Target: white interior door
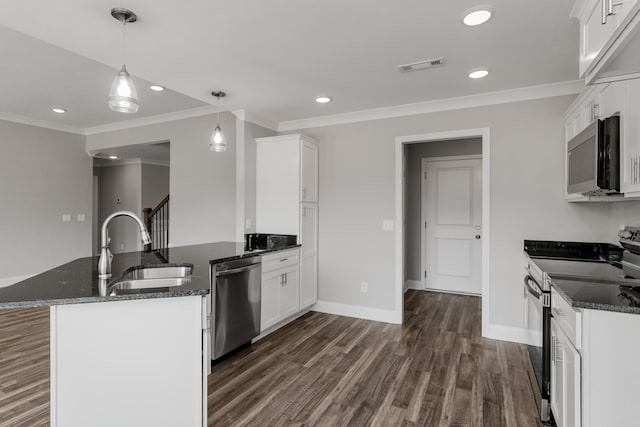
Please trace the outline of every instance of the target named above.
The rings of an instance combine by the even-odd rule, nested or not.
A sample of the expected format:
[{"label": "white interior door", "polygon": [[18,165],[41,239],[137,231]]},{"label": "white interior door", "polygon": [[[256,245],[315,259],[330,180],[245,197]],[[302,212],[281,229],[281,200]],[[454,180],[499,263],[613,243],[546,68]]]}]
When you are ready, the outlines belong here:
[{"label": "white interior door", "polygon": [[459,160],[431,161],[423,158],[423,177],[425,181],[423,197],[423,213],[425,224],[425,247],[423,251],[425,270],[424,278],[426,289],[475,294],[482,294],[481,284],[482,190],[482,162],[480,158],[467,158]]}]

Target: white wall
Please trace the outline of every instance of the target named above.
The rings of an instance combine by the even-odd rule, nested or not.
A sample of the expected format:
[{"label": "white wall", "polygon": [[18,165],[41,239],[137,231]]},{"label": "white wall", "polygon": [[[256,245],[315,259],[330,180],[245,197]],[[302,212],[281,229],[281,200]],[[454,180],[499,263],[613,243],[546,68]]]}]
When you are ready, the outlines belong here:
[{"label": "white wall", "polygon": [[142,163],[142,181],[141,186],[142,194],[141,196],[142,208],[154,208],[169,194],[170,188],[170,167],[166,166],[154,165]]},{"label": "white wall", "polygon": [[[142,218],[142,165],[137,162],[133,163],[106,166],[97,168],[99,184],[99,204],[100,208],[99,223],[95,226],[100,228],[106,218],[111,214],[117,211],[130,211]],[[111,239],[110,248],[114,254],[142,250],[142,245],[137,225],[131,218],[123,217],[116,217],[109,226],[109,235]]]},{"label": "white wall", "polygon": [[[41,272],[79,257],[91,255],[92,195],[92,159],[86,155],[83,136],[4,121],[0,121],[0,201],[0,278],[20,276]],[[62,214],[71,214],[72,222],[62,222]],[[85,214],[86,222],[77,222],[77,214]],[[0,280],[3,285],[11,282]]]},{"label": "white wall", "polygon": [[[382,220],[394,218],[394,140],[399,136],[487,127],[491,128],[491,232],[490,323],[515,327],[523,327],[522,289],[523,265],[523,239],[581,240],[586,241],[614,241],[617,224],[628,222],[640,223],[640,203],[620,204],[569,204],[563,198],[564,126],[562,116],[575,96],[566,96],[537,100],[302,130],[306,134],[320,140],[320,189],[322,200],[320,214],[320,253],[319,292],[321,300],[339,303],[393,310],[395,305],[394,278],[395,263],[394,232],[382,232]],[[360,281],[369,281],[369,292],[364,294],[360,292]]]},{"label": "white wall", "polygon": [[464,139],[443,141],[433,141],[422,143],[407,144],[406,192],[405,203],[406,228],[405,241],[405,248],[406,280],[422,281],[421,260],[421,239],[424,228],[422,226],[422,191],[421,187],[422,181],[422,158],[482,154],[482,138],[476,138]]},{"label": "white wall", "polygon": [[162,141],[171,141],[170,162],[170,194],[171,198],[170,233],[170,244],[174,246],[219,241],[235,241],[235,116],[226,112],[220,115],[221,125],[227,141],[228,147],[225,153],[210,152],[208,144],[211,133],[216,125],[216,115],[214,114],[122,130],[86,136],[88,152],[96,152],[106,148]]},{"label": "white wall", "polygon": [[245,152],[245,167],[244,171],[245,187],[245,211],[244,218],[250,220],[252,226],[248,229],[245,229],[245,233],[255,233],[256,211],[256,144],[255,139],[261,137],[276,136],[276,132],[249,122],[244,122]]}]

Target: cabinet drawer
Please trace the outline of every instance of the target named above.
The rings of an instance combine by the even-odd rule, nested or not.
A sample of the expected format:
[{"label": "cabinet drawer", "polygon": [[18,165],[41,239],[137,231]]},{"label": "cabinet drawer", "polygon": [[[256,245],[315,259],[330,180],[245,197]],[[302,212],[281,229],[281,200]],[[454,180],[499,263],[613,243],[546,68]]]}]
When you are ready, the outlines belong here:
[{"label": "cabinet drawer", "polygon": [[552,286],[551,293],[551,311],[552,315],[560,329],[564,332],[574,346],[578,349],[582,349],[582,312],[575,310]]},{"label": "cabinet drawer", "polygon": [[299,264],[299,252],[298,248],[293,250],[288,250],[265,255],[262,258],[262,271],[263,273]]}]

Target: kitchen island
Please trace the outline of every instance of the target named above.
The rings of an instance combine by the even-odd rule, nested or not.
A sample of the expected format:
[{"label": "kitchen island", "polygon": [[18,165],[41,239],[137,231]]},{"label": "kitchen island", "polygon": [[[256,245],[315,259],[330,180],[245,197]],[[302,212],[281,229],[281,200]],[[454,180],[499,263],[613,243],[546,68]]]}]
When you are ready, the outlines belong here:
[{"label": "kitchen island", "polygon": [[[166,426],[206,426],[207,372],[210,361],[206,358],[209,336],[207,298],[210,291],[210,265],[216,263],[283,249],[279,247],[247,252],[243,243],[220,242],[172,248],[158,252],[137,252],[115,255],[112,264],[112,279],[104,286],[97,274],[98,257],[81,258],[0,290],[0,308],[51,306],[51,426],[138,426],[143,425]],[[192,265],[191,276],[179,286],[143,289],[109,290],[111,285],[117,282],[133,268],[142,266],[165,267],[173,265]]]}]

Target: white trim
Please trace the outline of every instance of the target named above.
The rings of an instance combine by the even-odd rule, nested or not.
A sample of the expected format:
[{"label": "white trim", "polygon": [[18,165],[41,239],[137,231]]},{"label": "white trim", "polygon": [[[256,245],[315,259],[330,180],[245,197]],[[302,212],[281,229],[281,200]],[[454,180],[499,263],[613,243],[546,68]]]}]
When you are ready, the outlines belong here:
[{"label": "white trim", "polygon": [[243,242],[245,230],[245,121],[236,116],[236,147],[235,172],[236,176],[235,183],[235,238],[237,242]]},{"label": "white trim", "polygon": [[311,311],[337,315],[375,321],[399,324],[395,311],[390,310],[338,303],[326,301],[317,301],[316,304],[311,307]]},{"label": "white trim", "polygon": [[585,88],[583,80],[569,81],[486,93],[480,94],[414,103],[346,113],[280,122],[277,128],[279,132],[334,125],[407,116],[421,114],[491,105],[575,94],[579,93]]},{"label": "white trim", "polygon": [[425,157],[421,158],[421,184],[420,188],[421,202],[421,269],[422,289],[428,290],[424,272],[427,270],[426,259],[426,228],[422,226],[427,220],[426,214],[427,206],[426,176],[427,170],[427,166],[429,163],[440,162],[466,160],[482,160],[482,155],[473,154],[475,155],[446,156],[436,157]]},{"label": "white trim", "polygon": [[0,278],[0,288],[10,286],[23,280],[25,280],[36,275],[36,273],[32,273],[34,274],[30,274],[18,276],[4,278]]},{"label": "white trim", "polygon": [[278,123],[272,121],[252,112],[243,109],[230,111],[240,120],[254,124],[273,131],[278,131]]},{"label": "white trim", "polygon": [[[170,167],[170,162],[156,161],[152,160],[148,160],[137,158],[132,158],[134,159],[109,160],[109,164],[95,165],[95,167],[109,167],[125,165],[149,165],[166,167]],[[93,156],[94,158],[98,158],[102,159],[102,157],[97,157]]]},{"label": "white trim", "polygon": [[84,129],[83,135],[90,135],[133,128],[161,123],[212,114],[216,113],[221,110],[215,106],[211,105],[202,106],[190,109],[144,117],[91,127]]},{"label": "white trim", "polygon": [[539,345],[541,339],[540,334],[535,331],[528,330],[524,328],[519,328],[493,324],[488,324],[485,328],[483,324],[483,337],[493,339],[513,342],[530,345]]},{"label": "white trim", "polygon": [[84,135],[84,129],[74,126],[52,122],[28,117],[9,113],[0,112],[0,120],[2,120],[27,125],[59,131],[76,134]]},{"label": "white trim", "polygon": [[300,133],[294,134],[289,134],[273,136],[256,138],[255,141],[256,143],[267,142],[290,142],[294,141],[296,142],[301,140],[307,142],[318,145],[319,141],[315,139]]},{"label": "white trim", "polygon": [[[490,128],[478,128],[461,130],[404,136],[398,136],[395,140],[395,220],[398,225],[404,217],[403,190],[403,144],[416,143],[437,140],[445,140],[475,137],[482,137],[482,227],[485,237],[482,241],[482,333],[484,337],[489,333],[490,317],[489,307],[490,293],[490,197]],[[402,227],[396,227],[395,244],[395,289],[396,301],[394,318],[402,322],[404,309],[403,298],[403,285],[404,255],[403,251],[404,241]]]},{"label": "white trim", "polygon": [[414,280],[407,280],[405,283],[405,290],[411,289],[414,290],[425,290],[424,285],[423,287],[423,282]]}]

